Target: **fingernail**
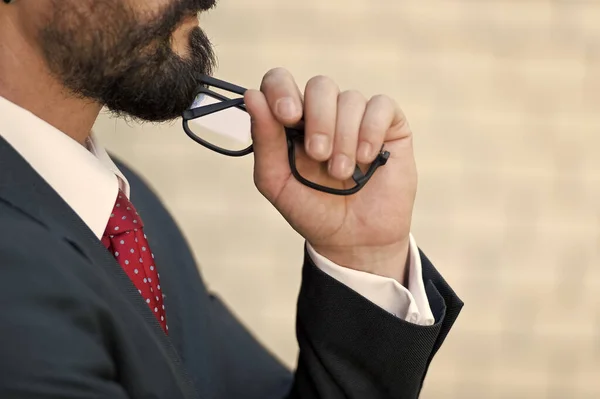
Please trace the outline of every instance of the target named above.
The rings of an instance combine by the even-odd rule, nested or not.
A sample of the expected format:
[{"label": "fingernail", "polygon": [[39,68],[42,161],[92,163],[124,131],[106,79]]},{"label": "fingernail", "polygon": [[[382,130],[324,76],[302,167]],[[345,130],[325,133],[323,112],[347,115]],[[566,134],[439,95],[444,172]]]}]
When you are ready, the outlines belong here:
[{"label": "fingernail", "polygon": [[330,141],[329,136],[321,134],[313,134],[310,139],[308,148],[309,150],[309,154],[314,157],[321,158],[325,158],[329,156],[330,148]]},{"label": "fingernail", "polygon": [[365,163],[369,162],[371,160],[372,156],[373,147],[370,143],[366,142],[362,142],[359,146],[357,153],[357,158],[361,161]]},{"label": "fingernail", "polygon": [[279,99],[276,103],[276,111],[279,117],[286,119],[291,119],[297,116],[297,110],[296,105],[294,101],[291,97],[286,97]]},{"label": "fingernail", "polygon": [[334,158],[332,167],[330,173],[336,177],[345,177],[351,175],[352,171],[354,167],[353,163],[349,157],[343,154],[337,154]]}]

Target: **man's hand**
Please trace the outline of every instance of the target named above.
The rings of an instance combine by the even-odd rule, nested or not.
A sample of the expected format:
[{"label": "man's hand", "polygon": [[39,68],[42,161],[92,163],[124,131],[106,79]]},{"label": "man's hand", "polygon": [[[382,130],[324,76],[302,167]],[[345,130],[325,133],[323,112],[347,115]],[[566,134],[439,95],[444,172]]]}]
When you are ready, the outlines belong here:
[{"label": "man's hand", "polygon": [[[264,76],[260,91],[250,89],[245,96],[246,106],[251,116],[255,158],[255,182],[258,189],[279,211],[296,231],[304,237],[318,253],[341,266],[393,278],[403,284],[408,251],[411,220],[417,184],[417,176],[412,145],[412,134],[404,114],[393,100],[386,96],[376,96],[368,100],[357,91],[340,91],[335,82],[328,78],[320,76],[309,80],[303,96],[289,71],[277,67]],[[303,185],[292,176],[288,162],[287,145],[284,127],[296,125],[303,117],[305,124],[305,143],[298,153],[297,165],[302,175],[312,181],[338,188],[348,188],[355,185],[351,178],[356,162],[363,167],[373,162],[383,145],[392,154],[386,165],[379,168],[363,189],[354,195],[343,197],[320,192]]]}]

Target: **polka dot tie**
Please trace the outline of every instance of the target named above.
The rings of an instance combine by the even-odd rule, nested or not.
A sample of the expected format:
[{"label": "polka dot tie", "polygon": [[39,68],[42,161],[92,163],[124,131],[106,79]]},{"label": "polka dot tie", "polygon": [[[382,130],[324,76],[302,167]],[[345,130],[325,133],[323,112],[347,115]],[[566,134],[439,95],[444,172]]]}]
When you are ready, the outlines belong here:
[{"label": "polka dot tie", "polygon": [[150,250],[148,242],[143,230],[142,220],[133,206],[124,193],[120,190],[112,213],[101,241],[106,248],[113,253],[116,259],[130,278],[166,333],[168,329],[159,276],[154,260],[154,256]]}]

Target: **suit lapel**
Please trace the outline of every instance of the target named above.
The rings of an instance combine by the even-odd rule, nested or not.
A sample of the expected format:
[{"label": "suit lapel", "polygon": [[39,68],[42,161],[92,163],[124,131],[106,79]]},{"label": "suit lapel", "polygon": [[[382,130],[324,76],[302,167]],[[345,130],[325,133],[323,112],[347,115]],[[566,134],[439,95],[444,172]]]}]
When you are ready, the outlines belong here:
[{"label": "suit lapel", "polygon": [[144,318],[159,341],[164,347],[175,370],[179,372],[182,381],[185,385],[186,398],[197,398],[197,392],[186,372],[181,359],[170,338],[165,335],[160,325],[129,278],[121,267],[88,227],[70,207],[63,200],[7,142],[0,135],[0,198],[47,227],[49,231],[59,236],[68,242],[91,262],[98,267],[103,269],[117,288]]}]

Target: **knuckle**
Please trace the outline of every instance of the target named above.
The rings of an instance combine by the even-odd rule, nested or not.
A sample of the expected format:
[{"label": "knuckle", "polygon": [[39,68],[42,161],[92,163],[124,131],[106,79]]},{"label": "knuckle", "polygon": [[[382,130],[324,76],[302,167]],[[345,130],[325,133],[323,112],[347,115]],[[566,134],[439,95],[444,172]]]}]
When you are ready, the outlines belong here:
[{"label": "knuckle", "polygon": [[329,147],[333,149],[336,144],[336,136],[333,130],[323,126],[320,126],[315,129],[311,130],[310,132],[306,131],[306,138],[305,143],[313,142],[313,138],[318,137],[321,142],[322,146]]},{"label": "knuckle", "polygon": [[282,67],[277,67],[269,70],[264,76],[262,81],[261,88],[263,88],[284,78],[291,76],[290,72],[286,69]]},{"label": "knuckle", "polygon": [[276,67],[271,69],[265,74],[266,79],[267,78],[272,77],[277,77],[286,76],[290,75],[290,73],[286,68],[280,67]]},{"label": "knuckle", "polygon": [[352,155],[356,149],[357,142],[358,136],[357,132],[336,132],[334,139],[334,152],[341,153],[348,155]]},{"label": "knuckle", "polygon": [[340,95],[340,101],[346,101],[356,103],[365,103],[367,102],[365,97],[360,91],[356,90],[349,90],[342,92]]},{"label": "knuckle", "polygon": [[395,108],[395,101],[390,97],[386,95],[380,94],[373,96],[370,101],[372,103],[378,106],[393,109]]},{"label": "knuckle", "polygon": [[365,121],[361,127],[360,136],[365,140],[372,139],[374,135],[376,136],[386,130],[386,126],[379,120],[374,120],[372,121]]},{"label": "knuckle", "polygon": [[327,136],[331,138],[333,137],[335,133],[332,126],[326,126],[325,124],[319,123],[313,126],[310,130],[308,129],[306,130],[305,135],[310,137],[311,136]]},{"label": "knuckle", "polygon": [[307,85],[307,89],[313,87],[322,87],[333,88],[337,90],[339,90],[337,85],[333,79],[327,76],[323,75],[318,75],[313,77],[308,81]]}]

